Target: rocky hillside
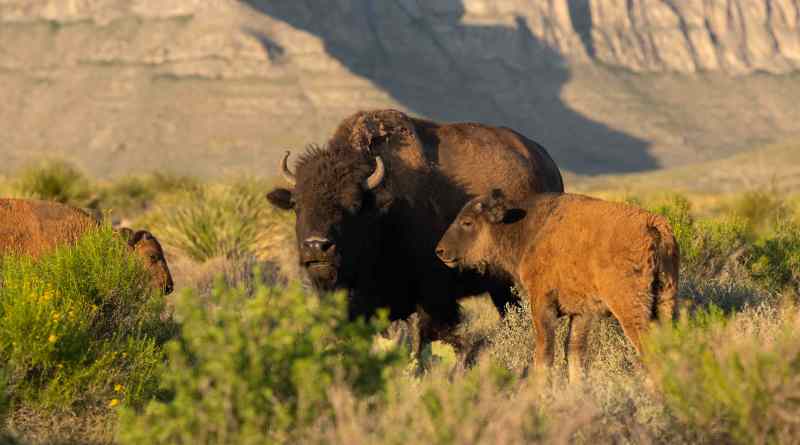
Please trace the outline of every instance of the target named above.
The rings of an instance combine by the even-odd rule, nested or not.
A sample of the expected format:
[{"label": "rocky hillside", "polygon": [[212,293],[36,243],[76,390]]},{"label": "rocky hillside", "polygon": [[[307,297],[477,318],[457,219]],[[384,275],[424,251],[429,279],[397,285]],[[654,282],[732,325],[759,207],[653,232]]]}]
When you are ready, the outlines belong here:
[{"label": "rocky hillside", "polygon": [[393,107],[441,120],[477,120],[511,126],[543,143],[564,167],[579,173],[610,173],[647,170],[722,158],[761,143],[800,134],[800,24],[800,0],[326,0],[0,0],[0,174],[43,156],[72,159],[94,174],[109,176],[158,168],[206,176],[242,172],[272,175],[278,156],[287,146],[299,151],[306,143],[322,141],[339,119],[359,108]]}]

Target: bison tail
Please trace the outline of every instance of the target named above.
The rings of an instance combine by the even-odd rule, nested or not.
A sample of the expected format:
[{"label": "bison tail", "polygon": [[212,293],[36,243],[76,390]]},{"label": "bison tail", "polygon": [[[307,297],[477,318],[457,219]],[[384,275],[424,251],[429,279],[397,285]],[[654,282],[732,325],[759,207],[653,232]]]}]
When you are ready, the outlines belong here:
[{"label": "bison tail", "polygon": [[650,222],[650,227],[656,236],[656,267],[654,271],[653,291],[654,297],[654,314],[659,321],[668,322],[674,320],[677,298],[680,254],[678,245],[671,227],[665,218],[655,215]]}]

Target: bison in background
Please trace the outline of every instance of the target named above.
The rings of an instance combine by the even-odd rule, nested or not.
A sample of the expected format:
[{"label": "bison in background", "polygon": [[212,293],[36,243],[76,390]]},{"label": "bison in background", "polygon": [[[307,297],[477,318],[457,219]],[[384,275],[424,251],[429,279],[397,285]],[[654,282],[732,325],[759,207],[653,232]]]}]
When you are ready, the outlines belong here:
[{"label": "bison in background", "polygon": [[[0,199],[0,255],[12,253],[28,255],[37,258],[61,245],[74,244],[85,233],[100,226],[98,220],[82,210],[55,202],[20,199]],[[153,235],[146,231],[138,231],[122,228],[119,233],[134,253],[140,257],[151,278],[151,286],[168,294],[172,292],[174,285],[161,245]]]},{"label": "bison in background", "polygon": [[511,292],[512,280],[507,276],[484,277],[472,272],[455,271],[443,266],[434,253],[436,244],[464,204],[471,198],[499,186],[510,198],[523,199],[534,193],[564,191],[560,170],[543,147],[510,129],[473,123],[442,124],[410,117],[394,109],[356,113],[344,120],[324,148],[312,147],[298,159],[294,174],[288,167],[289,152],[283,159],[281,172],[293,189],[276,188],[268,194],[268,200],[277,207],[296,211],[296,233],[300,263],[318,290],[347,289],[351,317],[372,316],[378,308],[389,308],[392,320],[405,319],[416,311],[420,316],[420,342],[444,339],[459,349],[461,345],[453,330],[460,321],[459,298],[488,291],[498,310],[503,314],[506,303],[516,300]]},{"label": "bison in background", "polygon": [[570,380],[580,380],[586,365],[585,343],[593,320],[598,315],[613,314],[636,349],[641,354],[640,338],[652,319],[672,320],[678,283],[679,251],[672,231],[665,218],[631,206],[570,194],[543,194],[529,198],[514,206],[499,190],[494,190],[490,196],[478,197],[466,205],[442,238],[435,252],[448,267],[476,268],[489,275],[513,276],[526,292],[530,300],[536,335],[536,366],[540,370],[553,364],[556,319],[563,315],[569,316],[570,324],[567,355]]}]

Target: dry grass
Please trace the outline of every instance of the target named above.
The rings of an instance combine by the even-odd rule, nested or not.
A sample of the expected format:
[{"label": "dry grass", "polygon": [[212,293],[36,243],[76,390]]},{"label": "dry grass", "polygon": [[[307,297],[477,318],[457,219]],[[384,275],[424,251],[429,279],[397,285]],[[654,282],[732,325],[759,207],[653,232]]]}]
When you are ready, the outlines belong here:
[{"label": "dry grass", "polygon": [[[465,371],[457,365],[452,349],[442,344],[434,344],[419,376],[412,365],[393,378],[384,397],[359,398],[347,385],[333,384],[327,391],[333,414],[319,417],[309,428],[295,433],[306,443],[349,444],[439,443],[443,444],[520,443],[745,443],[773,438],[775,443],[790,443],[795,437],[794,418],[799,418],[793,400],[797,372],[782,365],[800,355],[782,335],[788,327],[798,330],[796,294],[768,292],[754,284],[742,269],[734,267],[719,276],[683,280],[680,291],[686,322],[711,307],[719,307],[726,321],[708,329],[692,325],[698,343],[706,345],[722,363],[738,354],[747,363],[758,362],[761,352],[786,357],[777,368],[781,372],[763,375],[781,384],[772,385],[755,378],[747,384],[757,388],[764,383],[770,402],[765,410],[772,418],[759,421],[773,429],[765,432],[757,423],[731,422],[738,414],[723,403],[704,405],[694,400],[695,393],[671,393],[664,388],[669,376],[686,387],[706,385],[711,389],[716,382],[696,373],[702,362],[692,350],[673,345],[669,353],[679,358],[670,362],[668,354],[647,357],[645,369],[614,319],[602,319],[590,334],[591,364],[585,381],[579,385],[566,382],[563,341],[566,330],[563,323],[558,333],[555,369],[549,381],[539,381],[527,376],[527,368],[535,358],[532,351],[534,333],[527,305],[511,308],[503,321],[486,296],[463,301],[465,323],[462,334],[483,347],[475,367]],[[167,255],[178,289],[196,289],[197,306],[209,310],[219,309],[209,302],[216,282],[254,291],[253,271],[259,270],[265,283],[280,283],[300,277],[294,256],[293,221],[290,215],[278,214],[253,198],[253,207],[260,205],[258,235],[239,255],[214,254],[200,260],[169,242],[170,235],[162,217],[172,204],[190,206],[185,190],[178,193],[163,191],[152,195],[138,221],[167,243]],[[117,417],[106,412],[51,413],[16,408],[6,420],[8,442],[113,444]],[[736,208],[740,195],[697,194],[688,195],[695,215],[717,215]],[[661,201],[666,194],[618,190],[592,192],[607,198],[638,201],[645,204]],[[781,196],[790,214],[800,215],[800,196]],[[681,407],[684,399],[705,412],[697,417]],[[225,194],[229,185],[203,186]],[[240,216],[233,210],[223,217],[233,220]],[[724,413],[726,418],[713,417],[714,409]],[[5,182],[0,180],[0,194]]]}]

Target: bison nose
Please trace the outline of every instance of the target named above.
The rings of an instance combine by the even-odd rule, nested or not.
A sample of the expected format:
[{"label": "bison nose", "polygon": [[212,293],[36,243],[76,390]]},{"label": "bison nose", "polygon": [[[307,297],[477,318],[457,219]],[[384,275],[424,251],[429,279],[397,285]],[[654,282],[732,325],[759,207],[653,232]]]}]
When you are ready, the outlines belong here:
[{"label": "bison nose", "polygon": [[437,247],[435,252],[437,256],[441,258],[442,257],[445,255],[445,249],[441,247]]},{"label": "bison nose", "polygon": [[304,245],[309,249],[324,253],[328,251],[334,244],[332,241],[326,238],[317,237],[313,237],[305,240]]}]

